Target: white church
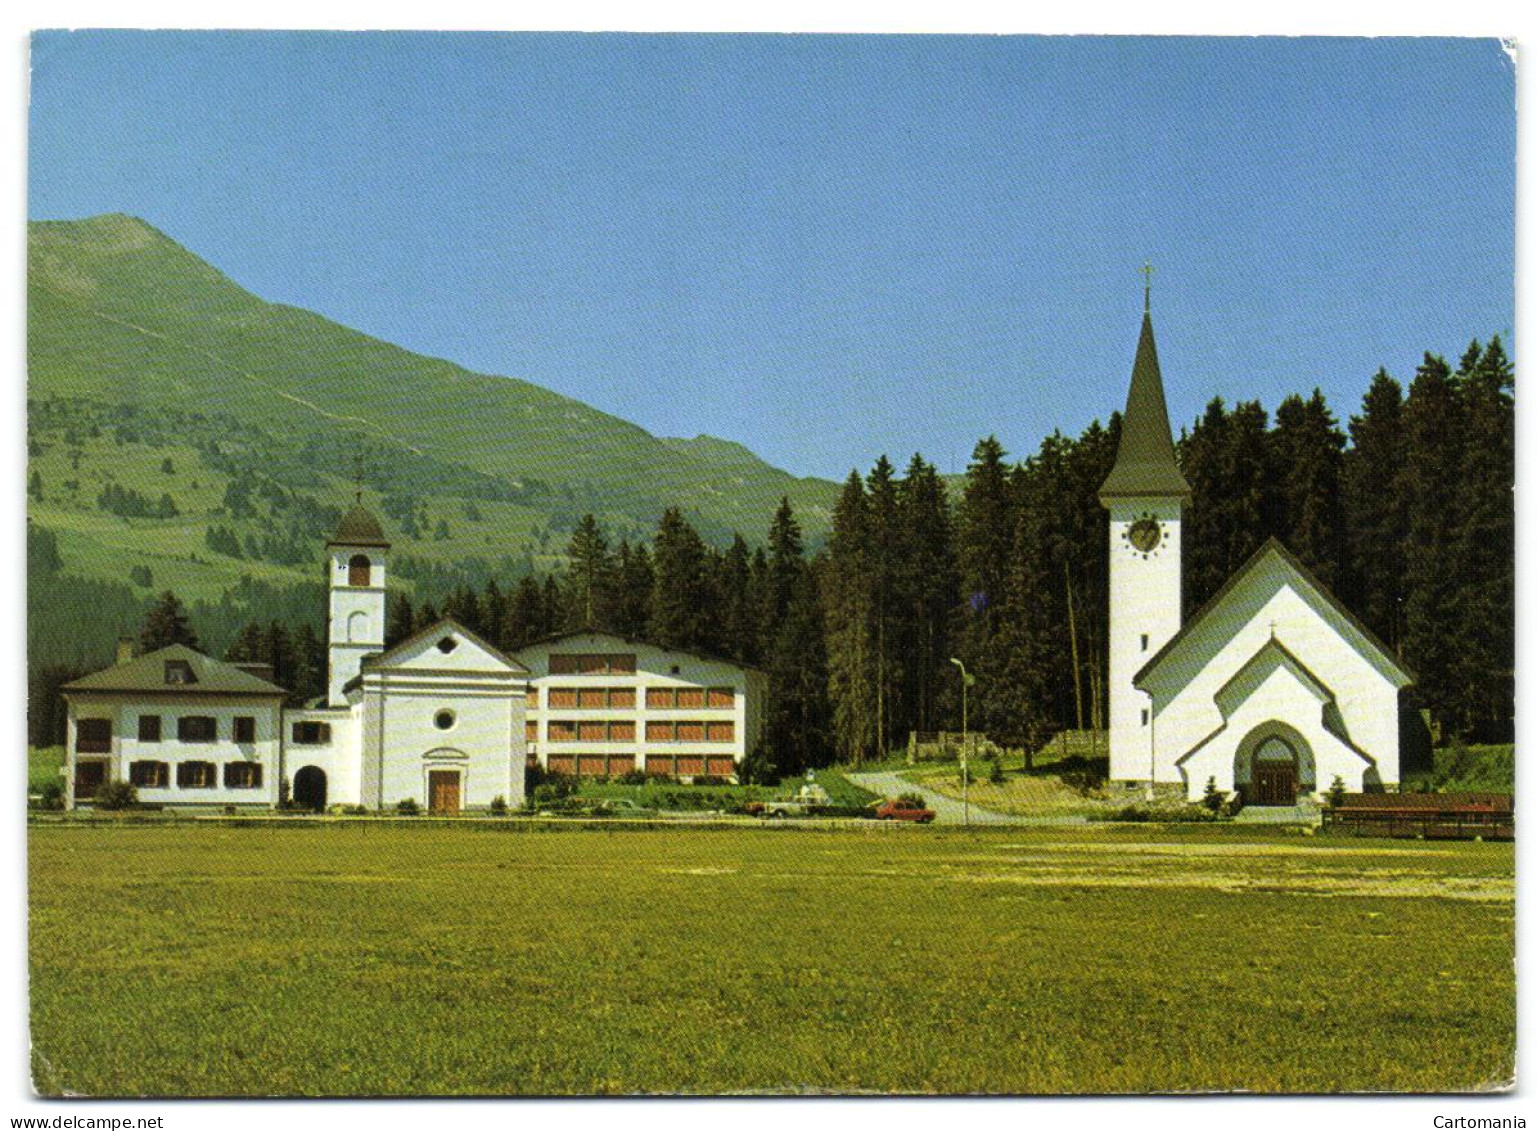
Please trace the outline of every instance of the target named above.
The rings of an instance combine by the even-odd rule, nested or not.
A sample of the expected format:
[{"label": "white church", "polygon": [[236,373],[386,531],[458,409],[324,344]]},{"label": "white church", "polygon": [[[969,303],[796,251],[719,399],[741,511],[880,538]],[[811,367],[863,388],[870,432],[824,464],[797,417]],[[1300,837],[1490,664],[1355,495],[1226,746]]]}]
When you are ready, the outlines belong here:
[{"label": "white church", "polygon": [[1286,806],[1329,790],[1337,777],[1349,791],[1396,791],[1400,777],[1399,697],[1413,674],[1278,541],[1267,541],[1189,621],[1182,621],[1182,516],[1191,492],[1176,463],[1150,314],[1145,308],[1115,465],[1098,493],[1109,514],[1110,561],[1109,724],[1110,779],[1134,788],[1180,787],[1191,801],[1203,796],[1210,781],[1224,793],[1238,793],[1247,805]]},{"label": "white church", "polygon": [[302,708],[284,707],[287,691],[266,678],[264,666],[222,662],[179,644],[137,657],[121,646],[118,664],[66,684],[66,806],[87,805],[106,781],[130,781],[142,803],[178,808],[276,807],[287,789],[294,804],[314,811],[341,804],[385,812],[408,800],[435,814],[490,809],[497,798],[514,808],[524,800],[526,766],[596,778],[636,771],[686,781],[707,777],[734,779],[740,762],[759,740],[766,676],[727,659],[598,632],[566,632],[507,655],[453,620],[443,620],[385,647],[386,571],[390,546],[377,519],[359,503],[344,516],[328,546],[328,692],[322,701]]}]

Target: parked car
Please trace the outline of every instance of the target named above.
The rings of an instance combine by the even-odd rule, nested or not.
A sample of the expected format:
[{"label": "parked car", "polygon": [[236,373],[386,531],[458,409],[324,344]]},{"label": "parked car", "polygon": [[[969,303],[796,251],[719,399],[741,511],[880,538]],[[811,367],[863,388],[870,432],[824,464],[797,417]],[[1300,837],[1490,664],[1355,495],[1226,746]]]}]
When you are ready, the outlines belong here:
[{"label": "parked car", "polygon": [[875,809],[875,815],[878,820],[899,820],[926,823],[932,822],[937,815],[934,811],[909,798],[887,799]]},{"label": "parked car", "polygon": [[629,798],[604,799],[590,809],[591,815],[604,817],[646,819],[659,817],[659,810],[641,805]]}]

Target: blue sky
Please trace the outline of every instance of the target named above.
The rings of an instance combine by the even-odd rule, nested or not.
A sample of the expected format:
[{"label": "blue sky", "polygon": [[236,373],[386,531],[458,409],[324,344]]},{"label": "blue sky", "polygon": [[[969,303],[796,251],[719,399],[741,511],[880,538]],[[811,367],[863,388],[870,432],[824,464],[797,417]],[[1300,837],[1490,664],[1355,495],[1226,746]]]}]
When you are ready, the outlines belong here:
[{"label": "blue sky", "polygon": [[887,452],[900,462],[915,449],[953,471],[988,432],[1022,457],[1053,427],[1074,432],[1121,405],[1135,347],[1143,259],[1154,262],[1153,306],[1172,418],[1188,423],[1212,395],[1265,402],[1320,385],[1343,420],[1380,364],[1407,381],[1423,349],[1449,353],[1513,325],[1515,121],[1513,67],[1494,40],[1381,40],[55,32],[33,39],[29,214],[43,220],[124,211],[148,220],[263,298],[302,306],[408,348],[553,388],[665,435],[723,435],[793,472],[837,478]]}]

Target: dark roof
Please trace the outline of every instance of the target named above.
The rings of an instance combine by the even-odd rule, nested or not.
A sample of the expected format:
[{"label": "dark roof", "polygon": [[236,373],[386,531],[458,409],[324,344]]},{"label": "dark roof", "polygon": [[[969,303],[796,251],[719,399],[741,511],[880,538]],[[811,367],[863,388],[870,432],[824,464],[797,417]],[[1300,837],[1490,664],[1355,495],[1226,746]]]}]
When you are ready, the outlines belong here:
[{"label": "dark roof", "polygon": [[1189,497],[1190,489],[1177,465],[1153,333],[1150,313],[1145,311],[1136,353],[1115,463],[1099,491],[1100,498],[1162,496]]},{"label": "dark roof", "polygon": [[[244,695],[282,697],[288,694],[285,689],[230,664],[212,658],[183,645],[171,645],[130,661],[88,675],[64,685],[64,692],[105,692],[164,693],[180,695]],[[186,683],[167,683],[165,666],[168,661],[185,662],[190,670],[194,681]]]},{"label": "dark roof", "polygon": [[346,545],[373,546],[386,548],[390,545],[377,518],[359,503],[354,505],[342,518],[335,534],[329,541],[327,545]]},{"label": "dark roof", "polygon": [[344,684],[343,692],[360,685],[363,671],[373,670],[386,665],[397,656],[426,638],[448,632],[457,633],[513,668],[526,673],[529,669],[515,657],[499,649],[481,637],[451,618],[442,618],[432,624],[414,632],[382,653],[371,653],[362,657],[360,673]]},{"label": "dark roof", "polygon": [[1267,557],[1275,555],[1293,569],[1325,602],[1362,635],[1370,645],[1411,683],[1418,681],[1415,673],[1401,660],[1314,575],[1285,545],[1273,536],[1268,538],[1242,566],[1232,574],[1219,590],[1188,619],[1181,627],[1133,676],[1133,685],[1140,687],[1144,679],[1209,615],[1219,606],[1233,589]]},{"label": "dark roof", "polygon": [[657,648],[662,651],[727,664],[748,671],[764,674],[763,669],[721,653],[694,648],[669,647],[651,640],[590,627],[551,634],[528,643],[518,650],[556,643],[577,636],[601,636],[621,641],[627,644]]}]

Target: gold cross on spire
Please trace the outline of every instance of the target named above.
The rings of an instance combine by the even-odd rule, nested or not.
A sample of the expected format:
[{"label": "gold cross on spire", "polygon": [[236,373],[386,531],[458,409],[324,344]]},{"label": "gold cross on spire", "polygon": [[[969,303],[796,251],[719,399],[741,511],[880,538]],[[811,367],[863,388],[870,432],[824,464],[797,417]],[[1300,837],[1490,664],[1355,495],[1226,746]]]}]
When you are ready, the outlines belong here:
[{"label": "gold cross on spire", "polygon": [[1145,303],[1145,312],[1150,311],[1150,293],[1151,279],[1154,272],[1154,268],[1149,261],[1145,261],[1144,266],[1138,270],[1144,275],[1145,283],[1144,297]]}]

